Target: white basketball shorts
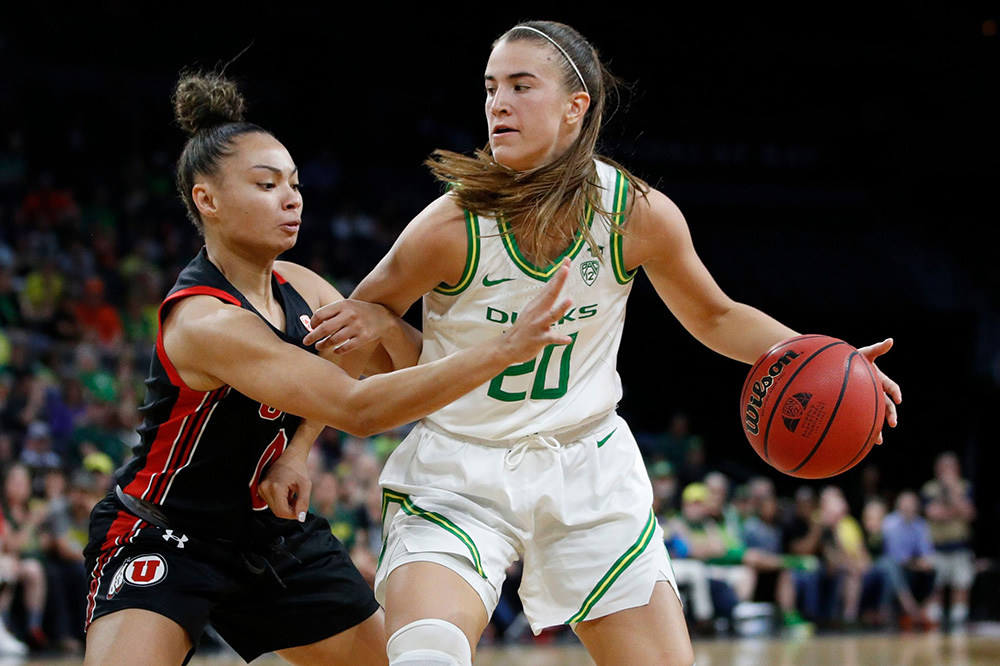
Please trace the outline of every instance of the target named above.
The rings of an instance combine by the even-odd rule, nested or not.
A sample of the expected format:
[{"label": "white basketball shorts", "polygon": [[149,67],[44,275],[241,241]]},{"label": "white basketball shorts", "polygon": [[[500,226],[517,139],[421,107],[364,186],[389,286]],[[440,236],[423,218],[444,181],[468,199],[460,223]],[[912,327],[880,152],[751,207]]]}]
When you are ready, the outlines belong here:
[{"label": "white basketball shorts", "polygon": [[443,432],[424,422],[418,425],[390,457],[382,473],[384,544],[376,577],[376,597],[384,606],[386,579],[394,568],[413,561],[434,561],[458,573],[477,591],[490,616],[495,608],[507,570],[517,559],[523,559],[523,576],[519,592],[527,619],[536,634],[546,627],[566,623],[573,624],[648,603],[656,581],[667,580],[677,590],[661,530],[651,510],[652,488],[636,443],[626,423],[612,412],[572,430],[534,435],[515,441],[472,440]]}]

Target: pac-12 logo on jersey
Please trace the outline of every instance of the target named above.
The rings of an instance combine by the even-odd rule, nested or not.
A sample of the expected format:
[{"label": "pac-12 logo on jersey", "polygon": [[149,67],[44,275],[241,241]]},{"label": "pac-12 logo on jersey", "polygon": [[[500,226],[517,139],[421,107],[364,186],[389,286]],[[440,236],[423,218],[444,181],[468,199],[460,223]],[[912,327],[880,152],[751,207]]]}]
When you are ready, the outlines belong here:
[{"label": "pac-12 logo on jersey", "polygon": [[596,260],[589,260],[582,263],[580,267],[582,277],[584,281],[588,286],[592,286],[598,276],[600,268],[600,263]]},{"label": "pac-12 logo on jersey", "polygon": [[157,554],[148,554],[126,560],[114,575],[106,597],[110,599],[119,592],[125,583],[141,587],[154,585],[162,581],[167,576],[167,565],[165,560]]},{"label": "pac-12 logo on jersey", "polygon": [[313,329],[311,325],[311,320],[309,316],[302,314],[304,315],[300,315],[300,320],[306,329],[308,331],[312,333]]}]

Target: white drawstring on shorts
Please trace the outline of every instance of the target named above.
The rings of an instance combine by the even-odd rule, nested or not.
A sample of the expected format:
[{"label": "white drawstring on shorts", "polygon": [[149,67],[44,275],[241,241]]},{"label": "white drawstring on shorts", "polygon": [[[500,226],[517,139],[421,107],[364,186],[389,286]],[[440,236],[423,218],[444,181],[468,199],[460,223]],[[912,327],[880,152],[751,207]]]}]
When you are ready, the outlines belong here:
[{"label": "white drawstring on shorts", "polygon": [[512,470],[516,468],[523,459],[527,451],[532,447],[539,448],[545,448],[551,450],[559,450],[563,445],[553,437],[542,435],[538,433],[534,433],[520,439],[510,448],[505,456],[505,467]]}]

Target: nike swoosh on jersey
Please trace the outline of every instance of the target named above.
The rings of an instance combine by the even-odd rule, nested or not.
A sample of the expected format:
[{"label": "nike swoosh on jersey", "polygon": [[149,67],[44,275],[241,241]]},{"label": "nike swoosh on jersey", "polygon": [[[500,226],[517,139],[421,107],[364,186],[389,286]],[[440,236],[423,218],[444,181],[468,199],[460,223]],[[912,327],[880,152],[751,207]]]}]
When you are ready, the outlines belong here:
[{"label": "nike swoosh on jersey", "polygon": [[490,280],[487,274],[483,279],[482,283],[484,287],[489,287],[493,286],[509,281],[515,280],[515,278],[503,278],[495,280]]},{"label": "nike swoosh on jersey", "polygon": [[603,446],[615,433],[617,430],[617,428],[613,430],[607,436],[597,442],[597,447],[599,448]]}]

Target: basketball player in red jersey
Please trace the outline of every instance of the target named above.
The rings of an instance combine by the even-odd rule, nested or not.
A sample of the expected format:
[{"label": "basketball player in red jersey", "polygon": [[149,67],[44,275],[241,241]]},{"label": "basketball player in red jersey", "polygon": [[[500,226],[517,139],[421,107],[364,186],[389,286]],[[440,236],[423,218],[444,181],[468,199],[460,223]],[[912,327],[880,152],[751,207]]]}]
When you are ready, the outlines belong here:
[{"label": "basketball player in red jersey", "polygon": [[379,338],[342,357],[343,370],[303,344],[314,309],[343,300],[336,290],[310,270],[275,258],[295,244],[303,210],[297,170],[287,150],[269,132],[242,120],[243,101],[233,84],[216,75],[182,77],[174,96],[176,117],[191,136],[178,163],[178,185],[191,218],[205,236],[205,248],[182,272],[160,309],[160,324],[136,455],[118,472],[116,488],[94,509],[86,554],[90,575],[86,664],[183,664],[190,658],[208,621],[247,662],[270,650],[294,664],[385,664],[382,614],[370,590],[323,519],[302,512],[294,522],[274,517],[259,493],[262,474],[292,441],[302,417],[363,436],[411,421],[456,398],[515,363],[533,358],[547,345],[569,342],[550,327],[570,305],[557,299],[568,268],[529,305],[507,335],[436,363],[359,381],[355,379],[370,355],[369,372],[414,364],[412,331],[381,306],[347,302],[336,305],[352,345]]}]

